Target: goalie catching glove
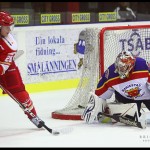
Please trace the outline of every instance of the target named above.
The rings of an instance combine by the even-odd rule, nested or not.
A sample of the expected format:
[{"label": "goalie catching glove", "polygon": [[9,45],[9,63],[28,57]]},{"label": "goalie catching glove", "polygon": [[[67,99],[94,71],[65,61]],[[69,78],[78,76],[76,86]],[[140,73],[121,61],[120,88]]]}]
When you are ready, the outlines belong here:
[{"label": "goalie catching glove", "polygon": [[97,121],[97,116],[99,112],[103,112],[105,110],[106,106],[106,102],[105,100],[100,98],[94,94],[95,93],[90,92],[88,98],[89,100],[87,105],[81,117],[86,123],[94,123],[92,122]]}]

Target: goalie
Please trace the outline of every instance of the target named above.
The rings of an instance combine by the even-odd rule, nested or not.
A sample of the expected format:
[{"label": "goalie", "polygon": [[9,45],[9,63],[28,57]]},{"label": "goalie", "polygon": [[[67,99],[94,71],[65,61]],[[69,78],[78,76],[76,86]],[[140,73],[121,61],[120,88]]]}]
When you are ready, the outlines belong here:
[{"label": "goalie", "polygon": [[[86,107],[82,116],[81,116],[84,121],[88,123],[92,123],[96,120],[97,121],[101,121],[104,116],[106,116],[112,118],[112,121],[116,120],[117,122],[121,122],[127,124],[136,126],[140,126],[142,128],[146,128],[146,123],[147,125],[149,118],[150,120],[150,116],[147,115],[146,116],[141,106],[143,102],[149,111],[150,109],[150,75],[148,66],[146,61],[142,58],[138,57],[134,57],[130,52],[126,51],[122,51],[117,57],[114,63],[110,66],[108,68],[104,73],[101,78],[94,93],[90,93],[89,96],[89,101]],[[110,99],[112,96],[114,92],[115,94],[115,101],[112,103],[107,103],[107,99]]]}]

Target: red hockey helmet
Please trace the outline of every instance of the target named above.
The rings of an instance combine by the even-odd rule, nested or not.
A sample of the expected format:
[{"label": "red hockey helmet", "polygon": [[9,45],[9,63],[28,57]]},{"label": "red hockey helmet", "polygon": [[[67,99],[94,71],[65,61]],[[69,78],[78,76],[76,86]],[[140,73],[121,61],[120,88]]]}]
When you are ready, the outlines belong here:
[{"label": "red hockey helmet", "polygon": [[7,12],[3,11],[0,11],[0,26],[12,26],[10,25],[14,24],[14,20],[12,16]]}]

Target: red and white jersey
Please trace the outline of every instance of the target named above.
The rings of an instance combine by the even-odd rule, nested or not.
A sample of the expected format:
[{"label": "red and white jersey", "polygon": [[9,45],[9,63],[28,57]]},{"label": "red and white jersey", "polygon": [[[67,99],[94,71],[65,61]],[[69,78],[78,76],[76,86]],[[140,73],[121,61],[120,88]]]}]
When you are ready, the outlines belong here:
[{"label": "red and white jersey", "polygon": [[13,60],[13,58],[17,51],[17,45],[16,41],[13,36],[9,33],[7,37],[0,37],[0,64],[3,68],[3,75],[7,69],[8,69],[11,64]]},{"label": "red and white jersey", "polygon": [[147,63],[144,59],[140,58],[136,58],[135,66],[134,67],[132,72],[129,76],[129,77],[121,80],[118,73],[115,73],[115,66],[114,64],[109,67],[105,72],[101,78],[97,86],[97,88],[95,92],[96,95],[104,99],[109,99],[115,91],[123,97],[127,99],[136,100],[150,100],[150,91],[148,88],[148,83],[150,83],[150,76],[149,69]]}]

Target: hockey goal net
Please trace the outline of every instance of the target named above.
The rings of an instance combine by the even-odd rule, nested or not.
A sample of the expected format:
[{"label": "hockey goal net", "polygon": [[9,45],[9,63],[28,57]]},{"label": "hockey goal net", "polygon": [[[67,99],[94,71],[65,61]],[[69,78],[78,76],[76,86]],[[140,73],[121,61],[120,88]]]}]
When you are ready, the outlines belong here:
[{"label": "hockey goal net", "polygon": [[81,120],[81,115],[87,103],[87,98],[88,92],[96,88],[96,85],[98,81],[99,75],[99,29],[91,29],[89,28],[85,30],[85,49],[83,62],[81,79],[80,80],[77,88],[71,99],[67,105],[66,106],[66,107],[60,110],[56,110],[55,112],[52,112],[52,118],[58,119],[71,120]]},{"label": "hockey goal net", "polygon": [[149,63],[150,61],[150,25],[137,25],[135,26],[132,25],[128,26],[121,26],[107,27],[100,29],[86,29],[85,44],[85,51],[84,58],[82,75],[78,86],[70,101],[68,103],[63,109],[52,112],[52,118],[58,119],[71,120],[81,120],[81,116],[88,101],[87,97],[89,92],[94,90],[96,88],[99,78],[104,72],[110,64],[114,63],[114,62],[118,53],[122,51],[123,50],[127,50],[132,52],[135,56],[139,56],[145,58]]}]

